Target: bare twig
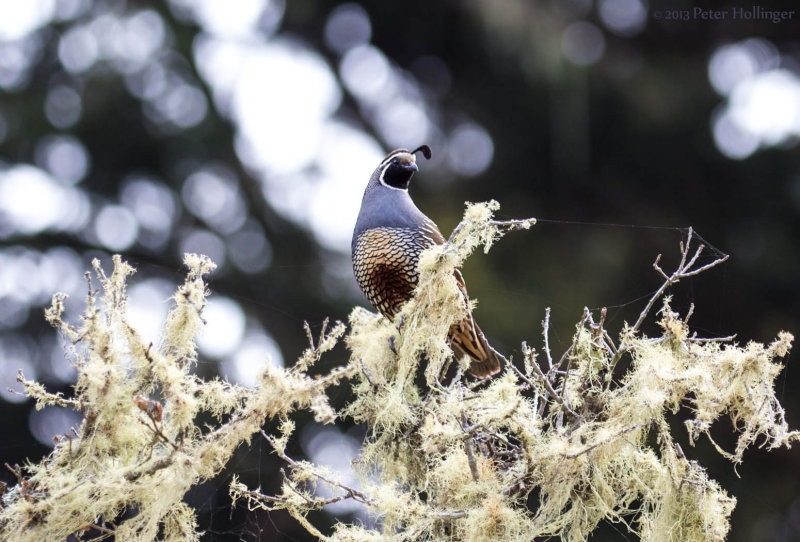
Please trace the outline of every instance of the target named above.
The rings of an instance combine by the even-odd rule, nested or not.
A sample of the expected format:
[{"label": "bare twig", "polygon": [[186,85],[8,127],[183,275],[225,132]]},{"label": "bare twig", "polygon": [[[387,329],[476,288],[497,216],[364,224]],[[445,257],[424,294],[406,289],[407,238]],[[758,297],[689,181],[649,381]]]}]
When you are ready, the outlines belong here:
[{"label": "bare twig", "polygon": [[[577,345],[577,341],[578,337],[576,333],[573,341],[567,349],[562,355],[558,362],[554,365],[554,369],[558,369],[563,365],[565,360],[568,362],[565,371],[567,374],[569,371],[571,360],[569,356]],[[589,310],[585,306],[584,310],[583,315],[578,325],[578,329],[583,328],[587,321],[590,316]]]},{"label": "bare twig", "polygon": [[374,376],[370,370],[366,366],[363,361],[364,360],[359,360],[360,365],[363,372],[368,382],[374,390],[375,389],[379,388],[374,379]]},{"label": "bare twig", "polygon": [[468,511],[453,511],[449,512],[438,512],[425,514],[429,517],[445,520],[450,519],[457,519],[465,517],[468,513]]},{"label": "bare twig", "polygon": [[329,331],[328,328],[330,321],[327,317],[322,322],[318,340],[315,342],[311,328],[307,321],[302,322],[309,345],[304,351],[303,355],[293,369],[296,372],[301,372],[307,370],[310,366],[314,365],[329,348],[329,342],[336,339],[339,333],[343,332],[343,324],[337,322],[333,329]]},{"label": "bare twig", "polygon": [[90,524],[89,527],[102,533],[110,535],[115,535],[117,531],[95,524]]},{"label": "bare twig", "polygon": [[[313,336],[308,321],[304,320],[303,323],[303,328],[306,334],[309,344],[309,349],[312,351],[317,350],[315,345]],[[327,323],[327,318],[324,322]]]},{"label": "bare twig", "polygon": [[659,254],[653,264],[654,269],[665,278],[665,282],[661,286],[651,297],[647,304],[640,314],[639,317],[631,329],[632,334],[636,333],[655,303],[671,285],[675,284],[682,279],[699,274],[726,261],[729,256],[725,255],[717,258],[708,264],[696,269],[691,269],[704,249],[704,245],[699,245],[691,258],[687,261],[693,235],[693,230],[690,226],[688,233],[686,243],[680,242],[681,254],[681,262],[671,276],[666,275],[659,265],[661,255]]},{"label": "bare twig", "polygon": [[549,334],[550,318],[551,308],[547,307],[545,310],[545,318],[542,323],[544,340],[544,345],[546,357],[548,365],[548,372],[553,369],[553,361],[552,359],[549,341]]},{"label": "bare twig", "polygon": [[125,479],[129,481],[134,481],[143,476],[151,475],[158,471],[171,465],[173,461],[172,455],[158,459],[146,469],[142,470],[134,470],[125,474]]},{"label": "bare twig", "polygon": [[613,339],[612,341],[604,326],[605,321],[607,314],[607,308],[603,307],[600,311],[600,318],[599,322],[595,323],[590,310],[587,319],[592,337],[592,338],[596,345],[605,349],[613,356],[616,352],[616,348],[613,344]]},{"label": "bare twig", "polygon": [[250,498],[257,501],[262,500],[274,502],[283,504],[288,501],[285,497],[281,497],[268,495],[256,490],[249,490],[242,487],[237,489],[237,493]]},{"label": "bare twig", "polygon": [[25,480],[20,466],[16,464],[12,467],[7,462],[3,465],[17,478],[17,482],[20,483],[24,482]]},{"label": "bare twig", "polygon": [[[691,257],[689,256],[691,249],[692,240],[695,235],[693,229],[689,227],[686,242],[680,241],[681,260],[676,269],[671,275],[667,275],[660,266],[661,253],[657,256],[652,267],[664,278],[664,282],[650,298],[634,324],[628,332],[632,336],[638,332],[640,327],[658,299],[662,297],[669,287],[677,283],[682,279],[697,275],[726,261],[730,255],[717,257],[709,263],[697,268],[693,268],[705,247],[701,244],[695,250]],[[612,357],[611,367],[612,371],[624,353],[630,349],[626,346],[621,346]],[[691,313],[691,308],[687,320]]]},{"label": "bare twig", "polygon": [[297,488],[286,475],[285,470],[281,467],[280,471],[285,485],[293,492],[300,497],[305,500],[308,504],[313,506],[317,504],[314,500],[310,498],[304,493]]},{"label": "bare twig", "polygon": [[565,454],[565,457],[570,458],[574,458],[587,453],[598,447],[609,443],[614,439],[627,433],[646,426],[653,422],[648,421],[627,427],[611,435],[607,438],[601,441],[598,441],[578,451]]},{"label": "bare twig", "polygon": [[178,446],[170,439],[166,436],[158,425],[153,416],[148,412],[148,417],[152,423],[151,425],[141,418],[138,420],[155,434],[154,435],[161,439],[165,443],[169,444],[173,449],[173,450],[178,451]]},{"label": "bare twig", "polygon": [[[350,498],[364,504],[374,504],[374,502],[365,494],[355,489],[340,483],[312,470],[310,473],[318,479],[334,487],[337,487],[345,491],[345,495],[341,498],[333,502]],[[276,452],[279,457],[294,469],[301,467],[299,463],[290,457],[283,451],[279,451],[279,447],[273,438],[266,434],[265,430],[261,430],[260,433],[270,444]]]},{"label": "bare twig", "polygon": [[686,325],[689,321],[694,312],[695,308],[695,307],[694,303],[691,303],[689,308],[683,320]]},{"label": "bare twig", "polygon": [[459,363],[457,367],[457,369],[456,373],[448,386],[449,389],[452,389],[455,385],[456,383],[460,382],[464,370],[462,365]]},{"label": "bare twig", "polygon": [[[562,407],[562,409],[572,416],[577,418],[577,416],[563,396],[554,389],[549,379],[542,371],[534,359],[529,362],[536,375],[538,380],[546,390],[549,396],[552,396],[557,403]],[[514,366],[509,364],[521,379],[534,389],[534,386],[530,379]],[[531,355],[531,349],[526,349],[523,343],[523,355],[527,357]],[[547,395],[544,399],[547,400]]]},{"label": "bare twig", "polygon": [[711,342],[729,342],[733,340],[737,337],[737,334],[733,334],[728,336],[716,338],[708,338],[692,336],[685,339],[688,342],[700,343]]},{"label": "bare twig", "polygon": [[470,431],[468,431],[466,416],[462,413],[460,423],[463,430],[467,433],[467,437],[464,442],[469,466],[472,477],[474,481],[478,481],[480,479],[480,475],[477,466],[474,451],[474,443],[471,435],[469,435]]}]

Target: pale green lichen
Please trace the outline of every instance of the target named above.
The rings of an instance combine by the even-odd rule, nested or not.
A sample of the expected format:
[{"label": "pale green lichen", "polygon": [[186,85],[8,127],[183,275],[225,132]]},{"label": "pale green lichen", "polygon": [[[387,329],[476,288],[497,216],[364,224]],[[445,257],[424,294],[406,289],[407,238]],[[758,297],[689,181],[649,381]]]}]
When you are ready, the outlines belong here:
[{"label": "pale green lichen", "polygon": [[[340,323],[322,337],[312,359],[301,368],[277,369],[266,360],[258,389],[248,389],[217,380],[203,381],[191,372],[198,357],[194,337],[203,324],[202,313],[208,293],[203,277],[214,269],[214,264],[204,256],[186,255],[185,263],[190,270],[184,284],[178,289],[159,345],[145,343],[127,320],[125,282],[134,269],[115,255],[112,276],[107,276],[96,260],[93,265],[101,287],[98,293],[91,288],[80,327],[62,321],[64,295],[56,294],[46,316],[64,335],[79,376],[72,399],[49,393],[40,384],[20,378],[26,392],[38,406],[55,405],[78,410],[84,419],[75,432],[60,436],[53,452],[38,464],[30,465],[17,486],[5,493],[0,511],[0,539],[24,541],[59,540],[91,532],[123,541],[198,540],[200,535],[193,510],[181,501],[189,487],[215,476],[225,466],[235,449],[258,431],[268,417],[281,417],[298,408],[311,408],[322,421],[334,418],[324,390],[355,371],[347,365],[319,378],[311,378],[304,370],[334,345],[345,329]],[[198,427],[195,420],[205,411],[220,421],[216,427]]]},{"label": "pale green lichen", "polygon": [[[446,339],[450,326],[469,311],[452,274],[479,245],[487,250],[507,230],[529,227],[534,221],[492,221],[496,203],[471,205],[448,243],[425,251],[420,260],[420,286],[393,322],[360,308],[352,311],[346,342],[351,352],[348,364],[316,379],[306,373],[345,333],[341,323],[314,340],[291,369],[277,369],[266,362],[258,389],[247,389],[217,380],[204,382],[191,373],[198,354],[192,338],[201,325],[206,292],[202,277],[214,265],[199,256],[187,259],[190,275],[178,292],[160,346],[145,345],[126,321],[124,281],[133,270],[117,258],[110,279],[98,269],[104,295],[91,294],[81,327],[62,322],[63,297],[56,296],[47,315],[71,343],[79,378],[74,398],[53,395],[34,382],[24,381],[25,391],[39,403],[79,409],[85,417],[76,438],[62,440],[42,463],[28,467],[26,479],[5,495],[7,506],[0,511],[0,535],[15,540],[61,539],[92,526],[106,528],[125,510],[136,506],[138,514],[113,526],[117,540],[193,540],[199,537],[194,513],[180,500],[190,486],[217,474],[240,443],[248,441],[268,417],[281,419],[278,436],[264,436],[289,468],[279,495],[263,495],[234,480],[229,490],[235,502],[245,502],[249,508],[284,509],[315,537],[343,542],[440,540],[517,542],[552,536],[568,542],[584,541],[601,522],[611,522],[647,541],[724,541],[735,502],[679,445],[669,426],[678,412],[686,412],[689,442],[706,435],[721,416],[731,419],[739,437],[734,451],[718,450],[735,464],[756,440],[768,448],[791,445],[800,435],[789,429],[773,387],[793,338],[784,332],[771,345],[738,345],[727,339],[695,339],[685,317],[672,311],[667,297],[660,312],[661,335],[647,338],[637,329],[666,287],[695,273],[687,239],[680,268],[665,283],[634,325],[624,325],[616,342],[592,312],[585,311],[569,347],[560,358],[552,358],[547,337],[549,312],[545,319],[545,345],[538,353],[523,343],[523,358],[489,381],[479,382],[463,377],[466,367],[454,359]],[[361,489],[345,486],[336,473],[310,462],[292,459],[285,452],[295,430],[289,415],[299,408],[309,409],[318,421],[329,422],[345,415],[370,429],[353,468]],[[375,528],[339,523],[327,534],[312,525],[306,514],[341,498],[360,501],[377,520]],[[324,391],[345,379],[351,379],[352,397],[342,414],[331,409]],[[202,430],[193,424],[202,411],[217,417],[219,426]]]},{"label": "pale green lichen", "polygon": [[[744,450],[759,438],[769,447],[788,446],[800,436],[788,428],[773,385],[793,338],[785,332],[769,347],[753,343],[740,347],[723,339],[695,340],[684,318],[670,310],[668,297],[661,311],[662,336],[648,339],[634,326],[625,326],[616,342],[594,317],[588,310],[577,327],[574,340],[559,362],[551,360],[547,341],[544,356],[523,345],[522,362],[485,384],[472,384],[446,371],[453,358],[445,340],[450,326],[468,311],[452,275],[472,250],[483,244],[487,250],[503,231],[503,224],[491,220],[496,203],[470,205],[450,242],[424,252],[420,261],[420,285],[394,322],[358,308],[352,312],[347,340],[352,362],[361,369],[353,386],[354,396],[344,413],[371,429],[353,467],[363,482],[360,495],[347,494],[350,489],[333,483],[342,496],[363,502],[379,522],[375,529],[339,523],[328,536],[314,529],[315,536],[338,541],[408,540],[525,541],[554,536],[569,542],[584,541],[601,521],[612,522],[648,541],[724,541],[735,502],[696,462],[688,459],[670,432],[669,419],[683,406],[691,412],[686,424],[691,438],[707,435],[712,423],[723,415],[732,419],[739,433],[737,448],[722,455],[738,463]],[[327,475],[308,462],[291,469],[290,478],[299,483],[285,487],[277,502],[252,491],[246,498],[268,508],[287,508],[298,518],[325,504],[308,493],[298,500],[297,488]],[[688,254],[686,267],[668,279],[668,285],[688,276],[695,259]],[[419,388],[415,376],[423,362],[426,388]],[[536,504],[528,506],[529,497],[535,490]]]}]

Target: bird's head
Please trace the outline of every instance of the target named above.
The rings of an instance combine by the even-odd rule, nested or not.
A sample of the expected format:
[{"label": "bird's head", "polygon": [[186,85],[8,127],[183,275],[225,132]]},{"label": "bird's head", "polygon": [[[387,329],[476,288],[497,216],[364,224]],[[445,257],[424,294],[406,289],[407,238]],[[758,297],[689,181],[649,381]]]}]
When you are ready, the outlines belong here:
[{"label": "bird's head", "polygon": [[431,159],[431,148],[427,145],[422,145],[413,151],[409,151],[406,149],[397,149],[388,154],[381,163],[376,171],[380,184],[389,188],[399,190],[407,190],[411,179],[413,175],[418,169],[415,156],[417,152],[422,152],[426,159]]}]

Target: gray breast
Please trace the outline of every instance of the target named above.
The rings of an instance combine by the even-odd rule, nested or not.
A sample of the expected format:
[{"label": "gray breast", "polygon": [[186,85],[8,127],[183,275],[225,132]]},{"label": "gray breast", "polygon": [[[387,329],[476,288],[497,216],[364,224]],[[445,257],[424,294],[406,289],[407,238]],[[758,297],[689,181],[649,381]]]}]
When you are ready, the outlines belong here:
[{"label": "gray breast", "polygon": [[391,228],[415,230],[422,229],[429,229],[432,223],[416,206],[411,199],[407,191],[393,189],[379,185],[377,186],[368,186],[363,197],[361,207],[355,227],[352,240],[351,249],[355,250],[356,241],[361,234],[369,230],[377,228]]}]

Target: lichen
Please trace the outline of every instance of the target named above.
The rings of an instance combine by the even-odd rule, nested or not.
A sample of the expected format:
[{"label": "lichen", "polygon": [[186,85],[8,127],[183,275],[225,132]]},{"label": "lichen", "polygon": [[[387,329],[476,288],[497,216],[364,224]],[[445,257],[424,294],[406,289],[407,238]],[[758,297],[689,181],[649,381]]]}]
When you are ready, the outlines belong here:
[{"label": "lichen", "polygon": [[[670,285],[724,262],[725,256],[697,268],[701,247],[693,247],[692,231],[681,247],[682,259],[679,268],[669,276],[655,264],[665,281],[633,325],[624,324],[615,341],[605,327],[605,309],[598,316],[587,310],[576,327],[573,341],[559,359],[549,349],[549,308],[544,321],[544,347],[538,352],[523,343],[523,357],[489,382],[469,381],[445,342],[451,324],[464,316],[468,308],[458,292],[452,273],[476,247],[489,248],[511,224],[492,220],[495,203],[468,206],[464,218],[447,244],[431,248],[420,258],[420,283],[414,295],[393,322],[359,308],[352,312],[346,342],[359,369],[353,385],[353,398],[342,414],[368,426],[369,433],[353,466],[363,483],[358,496],[337,482],[331,487],[339,492],[338,498],[353,498],[364,504],[377,520],[375,529],[339,523],[329,535],[315,531],[317,537],[338,541],[396,540],[524,541],[553,536],[569,542],[586,540],[601,522],[611,522],[647,541],[724,541],[735,502],[676,442],[670,423],[682,407],[690,442],[708,434],[713,422],[726,415],[739,434],[736,449],[721,455],[736,463],[757,439],[768,448],[790,445],[800,434],[789,430],[773,386],[793,337],[783,332],[772,345],[737,345],[728,338],[698,339],[689,329],[688,318],[672,311],[666,296],[658,314],[662,335],[647,338],[639,329]],[[269,508],[289,508],[297,518],[324,504],[296,498],[297,487],[286,486],[277,499],[252,492],[246,498]],[[309,481],[324,473],[306,462],[300,470],[293,468],[289,479]],[[416,373],[425,374],[425,386],[420,388]]]},{"label": "lichen", "polygon": [[[64,294],[56,294],[45,317],[65,335],[78,378],[72,398],[47,392],[44,387],[19,375],[26,393],[36,401],[37,409],[47,404],[74,409],[82,415],[82,423],[70,433],[56,436],[57,444],[49,457],[18,471],[19,484],[5,493],[0,511],[0,539],[26,541],[61,540],[91,532],[121,540],[199,540],[195,512],[181,501],[189,488],[216,475],[226,465],[234,450],[260,429],[267,417],[280,417],[297,408],[309,408],[325,421],[335,417],[324,390],[355,370],[346,366],[316,379],[304,372],[320,356],[333,347],[345,329],[340,323],[320,339],[303,368],[277,369],[265,359],[259,388],[249,389],[218,380],[204,381],[192,373],[198,352],[193,337],[204,324],[202,314],[208,294],[204,278],[216,266],[206,257],[187,254],[185,262],[189,270],[186,281],[178,289],[158,346],[144,342],[126,318],[126,279],[135,270],[116,255],[112,274],[107,276],[98,261],[92,262],[101,287],[95,291],[90,280],[86,309],[78,327],[62,320]],[[220,422],[214,427],[195,425],[202,413],[209,413]]]},{"label": "lichen", "polygon": [[[601,522],[610,522],[646,541],[724,541],[735,501],[678,442],[673,422],[682,415],[689,444],[707,437],[726,460],[739,464],[746,449],[757,442],[768,449],[791,445],[800,435],[789,429],[773,386],[794,338],[783,331],[772,344],[736,344],[731,337],[698,338],[689,326],[689,316],[671,310],[668,288],[726,260],[723,256],[697,268],[701,247],[693,247],[692,230],[681,245],[681,264],[670,275],[654,264],[664,281],[635,322],[622,325],[615,340],[605,326],[605,311],[584,311],[568,349],[555,357],[549,346],[549,308],[543,321],[543,345],[538,351],[523,342],[522,355],[491,380],[471,380],[446,343],[450,326],[472,309],[459,292],[453,273],[478,246],[487,250],[508,230],[530,227],[534,221],[494,221],[493,203],[470,205],[448,243],[427,250],[420,259],[420,286],[393,322],[358,307],[351,313],[345,341],[351,356],[345,365],[313,379],[307,372],[346,333],[343,323],[324,330],[316,341],[307,327],[309,346],[294,366],[283,370],[265,363],[257,389],[247,389],[218,380],[204,381],[192,373],[198,355],[193,336],[200,329],[207,291],[202,277],[214,268],[205,257],[188,256],[189,275],[176,294],[160,345],[144,344],[125,316],[125,279],[134,271],[116,256],[111,278],[95,263],[102,291],[91,290],[80,327],[62,321],[63,295],[56,295],[46,317],[67,337],[79,377],[72,397],[48,393],[42,385],[21,378],[26,391],[38,404],[78,409],[84,420],[75,433],[61,437],[50,456],[18,473],[20,482],[5,494],[0,523],[2,539],[27,540],[59,539],[91,529],[125,540],[193,540],[199,537],[194,512],[181,501],[188,488],[219,473],[237,447],[258,432],[268,417],[281,421],[276,435],[261,434],[287,466],[284,484],[276,496],[249,489],[235,478],[229,489],[235,505],[243,502],[251,509],[286,509],[312,536],[340,542],[443,540],[516,542],[554,536],[569,542],[586,540]],[[309,409],[318,421],[329,423],[346,417],[365,425],[369,432],[352,467],[361,487],[347,487],[336,472],[286,454],[296,428],[289,415],[299,409]],[[326,534],[310,522],[308,513],[345,498],[361,502],[375,519],[374,527],[339,522]],[[712,426],[726,416],[738,434],[734,450],[724,450],[710,439]],[[332,410],[325,390],[348,379],[353,392],[342,412]],[[661,332],[650,338],[640,331],[642,323],[655,317]],[[194,424],[202,413],[212,414],[218,425],[201,428]]]}]

